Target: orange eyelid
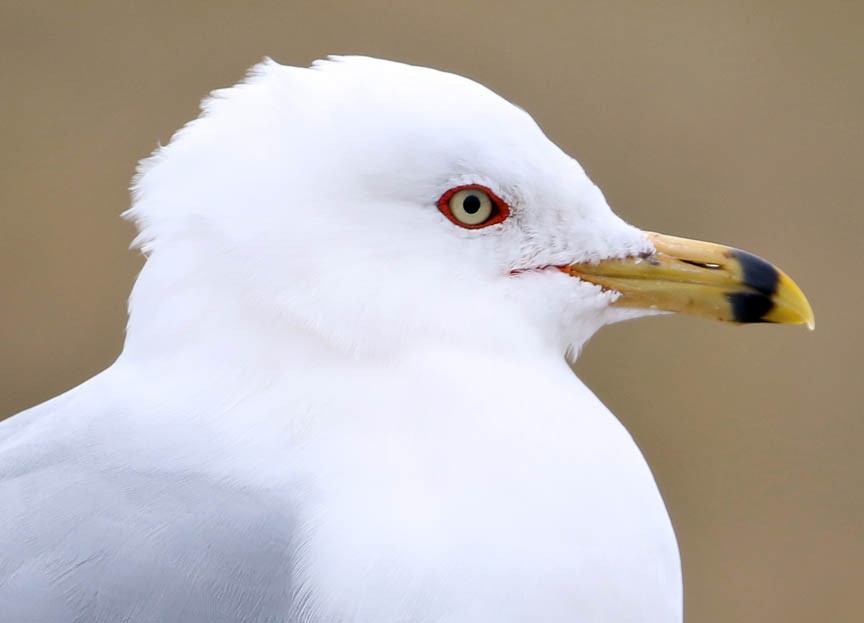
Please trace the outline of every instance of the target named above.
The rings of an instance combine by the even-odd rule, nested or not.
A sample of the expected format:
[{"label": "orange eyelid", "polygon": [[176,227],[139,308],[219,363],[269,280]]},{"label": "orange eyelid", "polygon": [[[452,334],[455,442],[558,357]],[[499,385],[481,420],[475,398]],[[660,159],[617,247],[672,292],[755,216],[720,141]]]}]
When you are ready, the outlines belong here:
[{"label": "orange eyelid", "polygon": [[[450,221],[459,226],[468,229],[479,229],[500,223],[507,219],[510,215],[510,209],[506,202],[505,202],[487,187],[477,184],[468,184],[449,189],[442,195],[437,204],[439,209]],[[475,225],[469,225],[462,222],[455,218],[450,209],[449,203],[451,198],[457,193],[465,190],[479,190],[486,194],[490,199],[494,207],[494,211],[490,218],[483,222]]]}]

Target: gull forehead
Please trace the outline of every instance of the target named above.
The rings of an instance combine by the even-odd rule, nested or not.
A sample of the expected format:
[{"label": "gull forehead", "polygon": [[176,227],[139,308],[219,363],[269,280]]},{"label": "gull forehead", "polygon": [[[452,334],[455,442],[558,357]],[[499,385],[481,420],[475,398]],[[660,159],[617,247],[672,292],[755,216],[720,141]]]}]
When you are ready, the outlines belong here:
[{"label": "gull forehead", "polygon": [[[336,58],[305,69],[285,67],[268,60],[255,67],[243,84],[216,92],[203,104],[203,116],[176,134],[169,145],[144,162],[135,185],[136,202],[130,213],[143,229],[138,242],[152,245],[162,229],[180,226],[184,211],[240,232],[249,227],[262,229],[274,224],[334,226],[351,219],[362,229],[377,214],[376,231],[387,231],[413,215],[403,206],[421,204],[428,209],[447,188],[460,183],[484,183],[517,208],[514,215],[536,236],[538,231],[567,219],[590,218],[596,240],[603,224],[614,228],[620,224],[577,162],[551,143],[528,114],[472,80],[444,72],[362,57]],[[607,248],[593,249],[589,239],[574,247],[586,255],[571,260],[608,256]],[[651,246],[632,232],[621,252],[641,251]]]}]

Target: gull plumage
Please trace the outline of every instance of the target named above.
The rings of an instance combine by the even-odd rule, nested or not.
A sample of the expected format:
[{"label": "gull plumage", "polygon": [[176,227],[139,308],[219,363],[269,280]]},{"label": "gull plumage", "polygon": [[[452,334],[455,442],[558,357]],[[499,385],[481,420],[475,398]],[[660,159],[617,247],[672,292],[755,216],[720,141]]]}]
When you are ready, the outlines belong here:
[{"label": "gull plumage", "polygon": [[[0,608],[17,622],[62,621],[457,623],[536,621],[679,622],[682,617],[681,570],[673,529],[651,473],[631,436],[567,366],[600,326],[673,307],[618,305],[627,295],[564,269],[658,257],[654,238],[618,219],[578,163],[548,140],[528,114],[469,79],[433,70],[362,57],[337,57],[300,69],[265,60],[239,85],[216,92],[202,104],[202,114],[140,166],[129,215],[140,229],[136,244],[148,258],[131,294],[125,347],[113,366],[70,392],[0,423]],[[510,215],[500,223],[477,229],[461,227],[442,213],[439,197],[461,187],[480,187],[507,203]]]}]

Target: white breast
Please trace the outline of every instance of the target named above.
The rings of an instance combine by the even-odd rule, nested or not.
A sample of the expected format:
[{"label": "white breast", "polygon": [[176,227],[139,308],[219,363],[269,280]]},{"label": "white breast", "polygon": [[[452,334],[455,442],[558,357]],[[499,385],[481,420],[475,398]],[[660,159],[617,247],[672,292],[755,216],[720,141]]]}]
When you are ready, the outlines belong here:
[{"label": "white breast", "polygon": [[626,430],[563,364],[549,360],[507,361],[461,352],[427,352],[395,366],[343,371],[319,406],[328,413],[312,418],[293,451],[298,478],[303,533],[297,566],[300,608],[314,621],[396,622],[621,621],[676,622],[682,620],[680,559],[670,522],[649,468]]}]

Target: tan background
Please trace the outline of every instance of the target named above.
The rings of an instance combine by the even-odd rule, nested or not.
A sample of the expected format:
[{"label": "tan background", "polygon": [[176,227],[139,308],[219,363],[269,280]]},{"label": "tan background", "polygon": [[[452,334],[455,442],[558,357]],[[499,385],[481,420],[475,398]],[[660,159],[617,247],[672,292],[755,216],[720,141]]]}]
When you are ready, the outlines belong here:
[{"label": "tan background", "polygon": [[286,64],[305,64],[328,53],[365,53],[448,69],[479,79],[533,113],[549,135],[583,163],[621,215],[644,228],[733,243],[771,258],[790,272],[810,296],[819,322],[816,333],[784,327],[731,327],[683,318],[652,319],[606,329],[588,346],[577,368],[633,432],[653,467],[676,525],[684,558],[687,612],[690,623],[864,621],[864,438],[861,311],[864,222],[861,170],[864,163],[864,3],[856,1],[576,2],[216,2],[58,2],[1,0],[0,16],[0,415],[10,414],[73,386],[110,363],[121,348],[126,295],[142,260],[127,249],[133,230],[117,216],[128,205],[127,186],[136,161],[196,113],[197,102],[208,90],[233,83],[265,53]]}]

